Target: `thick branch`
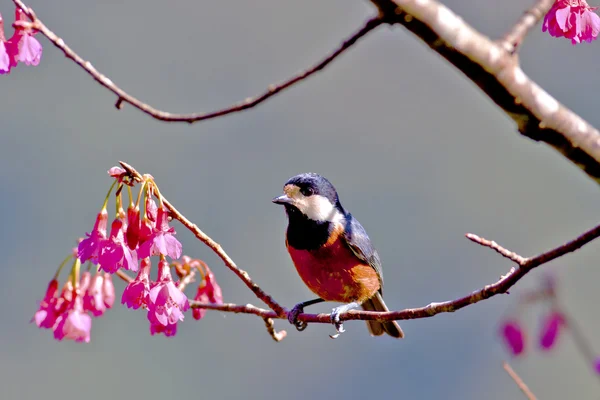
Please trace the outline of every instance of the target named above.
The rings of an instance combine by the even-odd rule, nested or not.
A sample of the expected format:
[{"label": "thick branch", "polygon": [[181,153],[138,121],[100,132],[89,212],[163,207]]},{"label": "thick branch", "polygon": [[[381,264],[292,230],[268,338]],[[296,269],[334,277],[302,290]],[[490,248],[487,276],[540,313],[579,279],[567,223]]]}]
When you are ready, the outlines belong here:
[{"label": "thick branch", "polygon": [[[518,63],[517,58],[503,47],[476,31],[448,8],[435,0],[371,0],[386,18],[404,26],[457,68],[470,79],[516,123],[520,133],[534,140],[545,142],[557,150],[583,170],[598,183],[600,183],[600,132],[580,117],[562,105],[524,74]],[[535,21],[528,17],[527,22],[517,24],[506,37],[513,38],[525,34]],[[544,10],[549,1],[544,1],[540,6],[540,10]]]},{"label": "thick branch", "polygon": [[98,83],[114,93],[117,97],[116,108],[121,109],[124,102],[129,104],[156,119],[167,122],[186,122],[191,123],[219,117],[253,108],[271,97],[320,71],[369,32],[384,22],[379,16],[373,18],[367,21],[364,26],[346,40],[336,49],[315,65],[303,71],[280,83],[270,85],[265,92],[254,97],[249,97],[243,101],[221,109],[205,113],[177,114],[159,110],[145,103],[123,90],[95,68],[90,62],[83,59],[37,17],[32,9],[27,6],[22,0],[13,0],[14,4],[23,10],[32,22],[31,27],[39,31],[68,57],[95,79]]}]

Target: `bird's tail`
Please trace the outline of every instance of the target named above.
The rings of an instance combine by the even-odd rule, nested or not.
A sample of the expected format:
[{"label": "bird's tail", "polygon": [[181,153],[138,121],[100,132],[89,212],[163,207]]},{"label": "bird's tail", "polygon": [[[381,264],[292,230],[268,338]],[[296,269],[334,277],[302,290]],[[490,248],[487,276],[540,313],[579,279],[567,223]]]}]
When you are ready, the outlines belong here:
[{"label": "bird's tail", "polygon": [[[372,321],[366,321],[369,331],[372,336],[379,336],[385,333],[395,338],[403,338],[404,334],[398,323],[395,321],[384,322]],[[372,311],[385,312],[389,311],[380,293],[378,291],[376,295],[362,304],[362,308],[367,311]]]}]

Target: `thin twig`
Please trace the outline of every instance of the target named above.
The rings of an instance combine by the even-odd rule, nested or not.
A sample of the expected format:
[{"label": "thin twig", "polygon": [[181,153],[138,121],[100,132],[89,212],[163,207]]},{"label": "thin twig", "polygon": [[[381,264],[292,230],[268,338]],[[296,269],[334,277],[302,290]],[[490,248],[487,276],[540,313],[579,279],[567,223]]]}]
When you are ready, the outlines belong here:
[{"label": "thin twig", "polygon": [[186,122],[191,123],[219,117],[253,108],[271,97],[322,70],[331,62],[358,41],[363,36],[384,22],[381,17],[377,16],[368,20],[363,27],[349,37],[336,49],[315,65],[303,71],[280,83],[269,85],[266,91],[256,96],[247,98],[243,101],[234,104],[228,107],[205,113],[177,114],[159,110],[145,103],[123,90],[107,77],[98,71],[90,62],[83,59],[37,17],[33,10],[21,0],[13,0],[14,4],[23,10],[26,15],[31,19],[31,27],[39,31],[68,57],[83,69],[99,83],[117,96],[116,108],[121,109],[124,102],[129,104],[143,112],[158,120],[169,122]]},{"label": "thin twig", "polygon": [[267,331],[270,335],[276,342],[280,342],[282,340],[287,336],[287,332],[285,330],[277,331],[276,331],[274,327],[274,323],[273,319],[269,318],[263,318]]},{"label": "thin twig", "polygon": [[187,286],[188,285],[194,281],[195,274],[195,270],[191,269],[190,272],[185,275],[179,282],[178,288],[182,291],[184,291]]},{"label": "thin twig", "polygon": [[[220,244],[216,242],[180,213],[167,199],[163,197],[163,204],[169,211],[172,217],[179,221],[201,241],[218,255],[222,259],[226,266],[238,276],[254,294],[280,316],[284,317],[287,315],[285,309],[281,306],[269,295],[265,292],[255,283],[252,280],[247,272],[239,268],[223,249]],[[120,162],[121,166],[126,170],[131,177],[137,181],[142,181],[142,175],[131,166],[124,162]]]},{"label": "thin twig", "polygon": [[510,53],[515,53],[521,45],[524,39],[531,30],[533,28],[541,21],[551,8],[555,1],[556,0],[537,0],[535,4],[530,9],[526,10],[522,16],[518,21],[504,37],[499,43],[506,50]]},{"label": "thin twig", "polygon": [[515,253],[504,248],[493,241],[487,240],[474,234],[468,233],[465,236],[470,240],[483,246],[488,247],[492,249],[504,257],[520,265],[522,265],[526,260],[526,259]]},{"label": "thin twig", "polygon": [[519,376],[511,367],[507,362],[503,362],[503,368],[512,379],[527,398],[529,400],[537,400],[536,396],[535,396],[524,382]]}]

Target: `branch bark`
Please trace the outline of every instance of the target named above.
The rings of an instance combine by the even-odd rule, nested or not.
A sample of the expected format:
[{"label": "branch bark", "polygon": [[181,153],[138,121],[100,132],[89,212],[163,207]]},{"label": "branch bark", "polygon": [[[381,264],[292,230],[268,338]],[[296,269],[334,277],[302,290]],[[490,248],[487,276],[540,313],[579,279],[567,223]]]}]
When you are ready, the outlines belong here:
[{"label": "branch bark", "polygon": [[[458,69],[473,82],[516,123],[519,132],[530,139],[543,142],[553,147],[589,175],[595,182],[600,183],[600,132],[576,114],[562,105],[528,77],[519,66],[517,57],[502,46],[475,30],[447,7],[435,0],[369,0],[376,6],[388,21],[402,25]],[[534,7],[535,18],[524,17],[505,35],[510,39],[523,37],[538,19],[551,2],[547,0],[541,0]]]}]

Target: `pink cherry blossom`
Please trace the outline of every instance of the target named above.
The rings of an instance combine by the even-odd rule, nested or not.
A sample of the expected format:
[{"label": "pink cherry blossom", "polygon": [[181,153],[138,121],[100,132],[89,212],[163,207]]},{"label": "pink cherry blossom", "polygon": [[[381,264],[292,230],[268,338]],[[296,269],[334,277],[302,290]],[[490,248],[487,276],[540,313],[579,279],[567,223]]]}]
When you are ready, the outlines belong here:
[{"label": "pink cherry blossom", "polygon": [[599,357],[595,359],[594,364],[594,371],[598,374],[600,375],[600,357]]},{"label": "pink cherry blossom", "polygon": [[40,307],[32,319],[39,328],[49,329],[53,327],[58,317],[55,307],[57,298],[56,295],[58,291],[58,281],[54,279],[49,282],[46,293],[43,299],[40,303]]},{"label": "pink cherry blossom", "polygon": [[508,347],[512,354],[516,356],[524,352],[524,334],[517,320],[508,320],[503,323],[501,327],[501,335]]},{"label": "pink cherry blossom", "polygon": [[126,240],[128,247],[132,250],[136,249],[139,241],[140,235],[140,212],[139,207],[130,206],[127,211],[127,216],[128,224],[126,230]]},{"label": "pink cherry blossom", "polygon": [[157,218],[158,207],[156,203],[152,197],[148,196],[146,199],[146,215],[149,220],[153,222],[156,222]]},{"label": "pink cherry blossom", "polygon": [[55,305],[55,312],[59,315],[65,312],[70,306],[73,300],[74,287],[72,282],[69,278],[65,283],[62,289],[61,294],[58,298]]},{"label": "pink cherry blossom", "polygon": [[83,310],[83,301],[80,295],[78,293],[74,299],[69,308],[60,316],[54,329],[54,337],[58,340],[69,339],[78,342],[84,342],[88,343],[90,340],[90,334],[92,321],[90,316]]},{"label": "pink cherry blossom", "polygon": [[151,265],[149,257],[141,260],[141,266],[135,279],[129,283],[123,292],[121,302],[122,304],[126,304],[128,308],[137,309],[141,307],[146,308],[148,304],[149,288],[150,286],[149,277]]},{"label": "pink cherry blossom", "polygon": [[11,66],[9,54],[4,33],[4,22],[2,17],[0,13],[0,74],[6,74],[10,73]]},{"label": "pink cherry blossom", "polygon": [[172,279],[168,262],[164,258],[159,261],[158,271],[159,277],[157,282],[152,284],[148,298],[149,299],[148,308],[148,318],[152,324],[160,323],[164,326],[173,324],[184,319],[183,313],[189,309],[189,303],[187,298],[183,292],[176,286]]},{"label": "pink cherry blossom", "polygon": [[106,273],[104,275],[104,281],[102,289],[104,304],[107,309],[112,308],[115,300],[115,289],[112,278],[112,274]]},{"label": "pink cherry blossom", "polygon": [[121,219],[115,219],[111,226],[111,232],[109,237],[101,246],[101,253],[98,258],[99,268],[111,274],[115,272],[121,267],[134,272],[138,270],[138,261],[136,252],[130,249],[125,242],[125,234],[122,229],[123,223]]},{"label": "pink cherry blossom", "polygon": [[583,41],[591,42],[597,38],[600,31],[600,17],[593,11],[598,7],[590,7],[585,0],[557,0],[545,17],[542,28],[543,33],[548,31],[551,36],[556,37],[564,37],[572,40],[572,44],[577,44]]},{"label": "pink cherry blossom", "polygon": [[543,350],[547,350],[552,348],[556,342],[559,333],[560,327],[565,324],[565,319],[562,313],[557,311],[553,311],[544,318],[543,324],[540,336],[540,345]]},{"label": "pink cherry blossom", "polygon": [[165,325],[163,325],[160,323],[151,323],[150,325],[150,329],[151,335],[159,334],[163,334],[168,337],[171,337],[176,335],[177,331],[177,323]]},{"label": "pink cherry blossom", "polygon": [[138,257],[143,258],[153,255],[161,255],[168,256],[173,259],[177,259],[181,257],[182,247],[181,243],[175,238],[175,229],[168,226],[168,213],[162,207],[158,209],[156,224],[150,237],[139,246],[138,251]]},{"label": "pink cherry blossom", "polygon": [[119,180],[119,182],[122,182],[122,179],[125,174],[126,176],[126,172],[123,168],[116,166],[115,166],[111,168],[107,171],[108,175]]},{"label": "pink cherry blossom", "polygon": [[78,246],[78,256],[82,263],[91,260],[93,264],[98,264],[98,258],[101,253],[101,249],[104,244],[106,239],[108,213],[104,208],[97,216],[92,233],[86,233],[87,237],[80,242]]},{"label": "pink cherry blossom", "polygon": [[84,271],[81,275],[78,289],[83,293],[86,291],[90,284],[91,280],[91,272],[89,271]]},{"label": "pink cherry blossom", "polygon": [[[218,304],[223,304],[223,298],[221,289],[216,280],[213,273],[206,265],[204,265],[205,273],[204,280],[199,286],[194,300],[205,303]],[[193,319],[200,320],[205,316],[207,309],[194,308],[192,311]]]},{"label": "pink cherry blossom", "polygon": [[104,303],[103,292],[103,286],[104,278],[101,272],[97,272],[92,279],[83,297],[83,308],[85,311],[89,311],[96,317],[101,316],[104,312],[106,308]]},{"label": "pink cherry blossom", "polygon": [[[43,49],[40,43],[33,37],[36,32],[29,28],[17,27],[12,37],[7,42],[9,45],[9,55],[11,55],[11,66],[16,66],[16,62],[19,61],[28,65],[37,66],[41,59]],[[21,9],[16,8],[15,15],[15,21],[20,21],[29,22],[29,19]]]}]

